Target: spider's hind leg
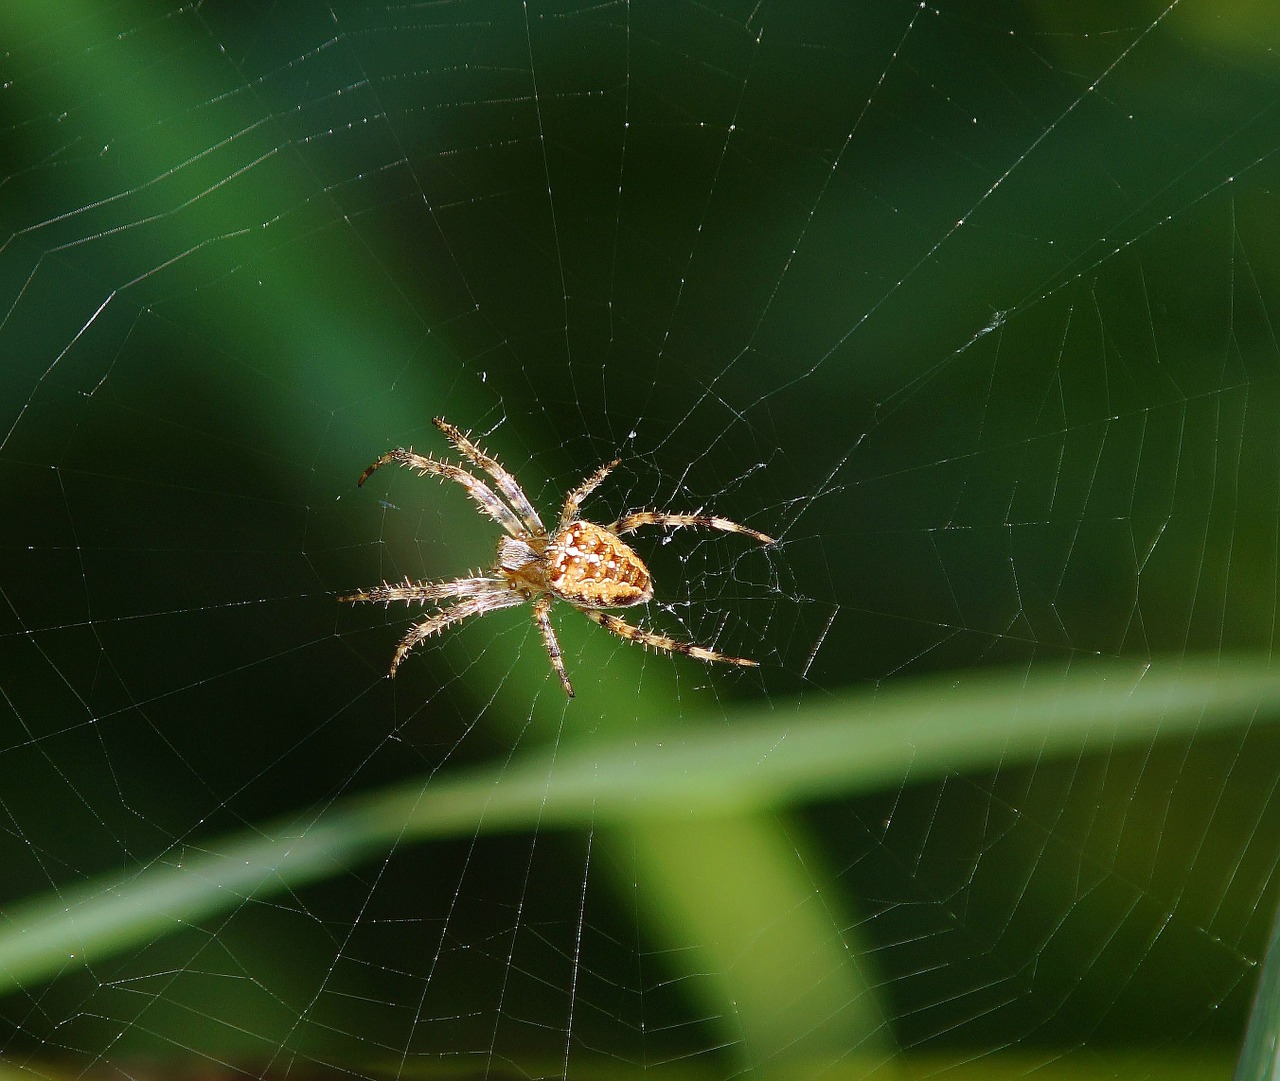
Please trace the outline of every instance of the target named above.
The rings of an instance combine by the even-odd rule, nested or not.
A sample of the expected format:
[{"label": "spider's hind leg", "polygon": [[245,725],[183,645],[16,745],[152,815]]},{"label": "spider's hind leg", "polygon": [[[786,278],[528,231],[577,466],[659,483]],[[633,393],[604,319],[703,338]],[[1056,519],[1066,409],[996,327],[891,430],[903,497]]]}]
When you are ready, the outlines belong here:
[{"label": "spider's hind leg", "polygon": [[759,667],[759,661],[722,654],[702,646],[677,640],[661,634],[646,631],[610,614],[597,610],[578,609],[587,617],[611,633],[625,640],[652,647],[661,651],[687,655],[706,662],[731,664],[747,667]]},{"label": "spider's hind leg", "polygon": [[695,514],[675,514],[652,511],[642,511],[625,516],[611,527],[614,534],[621,535],[650,525],[668,528],[694,526],[747,535],[763,544],[774,544],[774,538],[753,529],[719,516]]}]

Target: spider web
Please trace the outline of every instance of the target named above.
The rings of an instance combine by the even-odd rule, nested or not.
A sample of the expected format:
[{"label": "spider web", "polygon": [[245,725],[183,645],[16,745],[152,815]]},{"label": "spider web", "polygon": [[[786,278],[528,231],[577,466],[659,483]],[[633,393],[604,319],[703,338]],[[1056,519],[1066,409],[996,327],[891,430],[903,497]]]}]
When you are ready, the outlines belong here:
[{"label": "spider web", "polygon": [[[1013,697],[1046,670],[1069,673],[1094,659],[1185,663],[1273,653],[1279,562],[1277,251],[1277,18],[1262,4],[1170,3],[432,3],[39,5],[22,0],[5,12],[0,220],[0,629],[5,1061],[33,1076],[173,1074],[582,1076],[655,1070],[699,1076],[862,1075],[1229,1076],[1274,914],[1280,830],[1275,734],[1264,722],[951,769],[751,818],[558,822],[552,801],[505,825],[483,815],[424,841],[415,816],[462,777],[496,789],[541,753],[554,765],[598,739],[705,730],[732,752],[747,708],[799,725],[815,705],[995,669]],[[622,614],[647,629],[762,662],[758,670],[708,666],[619,642],[562,605],[552,613],[578,697],[567,703],[525,609],[488,614],[416,649],[392,682],[385,668],[416,610],[338,607],[335,595],[384,580],[447,578],[488,566],[498,531],[456,487],[385,469],[357,492],[359,470],[394,445],[446,456],[435,415],[474,433],[551,521],[567,491],[605,460],[623,461],[582,511],[599,523],[639,509],[719,514],[778,537],[777,545],[692,529],[635,536],[658,586],[653,604]],[[335,841],[331,817],[390,790],[367,846]],[[95,932],[89,917],[117,897],[152,920],[145,934]],[[236,879],[255,843],[272,844],[272,872]],[[291,878],[286,857],[331,850],[325,870]],[[69,911],[75,934],[12,958]]]}]

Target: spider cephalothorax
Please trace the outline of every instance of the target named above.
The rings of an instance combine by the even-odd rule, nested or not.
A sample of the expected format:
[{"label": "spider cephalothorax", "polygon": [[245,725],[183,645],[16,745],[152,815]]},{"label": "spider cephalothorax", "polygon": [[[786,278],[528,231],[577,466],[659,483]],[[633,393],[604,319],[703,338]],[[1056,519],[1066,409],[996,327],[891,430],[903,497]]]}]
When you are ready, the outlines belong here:
[{"label": "spider cephalothorax", "polygon": [[498,542],[496,561],[488,575],[433,582],[387,584],[339,597],[341,602],[455,602],[414,625],[397,646],[390,668],[392,677],[406,654],[419,642],[468,617],[529,602],[549,656],[568,696],[574,694],[548,614],[553,599],[563,600],[612,633],[627,640],[708,661],[756,667],[757,661],[723,654],[635,627],[602,610],[644,604],[654,596],[651,574],[636,552],[620,537],[646,525],[670,527],[697,526],[744,534],[768,545],[770,537],[721,517],[644,511],[627,515],[607,527],[580,519],[579,506],[619,463],[619,459],[604,464],[567,495],[556,530],[550,534],[512,475],[447,421],[436,417],[434,423],[467,459],[491,476],[501,495],[462,467],[402,448],[386,452],[360,475],[358,486],[383,465],[393,463],[460,483],[481,508],[507,533]]}]

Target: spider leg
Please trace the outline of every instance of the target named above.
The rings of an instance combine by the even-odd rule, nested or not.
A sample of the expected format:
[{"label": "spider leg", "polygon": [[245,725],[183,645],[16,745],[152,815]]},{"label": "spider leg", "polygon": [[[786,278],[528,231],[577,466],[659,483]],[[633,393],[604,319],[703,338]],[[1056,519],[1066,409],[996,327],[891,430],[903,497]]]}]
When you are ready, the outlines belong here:
[{"label": "spider leg", "polygon": [[565,500],[560,518],[561,529],[577,518],[580,505],[604,480],[615,467],[621,463],[619,458],[602,465],[569,493]]},{"label": "spider leg", "polygon": [[478,595],[506,591],[509,587],[504,579],[472,577],[436,582],[413,582],[407,578],[402,583],[392,584],[384,582],[382,585],[339,596],[337,601],[346,603],[369,602],[388,604],[398,601],[423,603],[454,597]]},{"label": "spider leg", "polygon": [[525,598],[518,593],[493,591],[467,597],[451,607],[438,612],[429,618],[414,625],[397,646],[390,668],[390,674],[393,678],[403,658],[420,642],[469,617],[524,603]]},{"label": "spider leg", "polygon": [[457,465],[414,453],[411,449],[397,448],[381,456],[362,473],[357,483],[359,488],[378,469],[392,462],[416,470],[423,476],[430,474],[460,483],[480,507],[510,535],[520,536],[526,533],[526,527],[485,483]]},{"label": "spider leg", "polygon": [[714,529],[730,533],[737,533],[749,536],[764,544],[774,544],[774,539],[762,533],[718,516],[691,514],[674,514],[650,511],[642,511],[625,516],[610,527],[612,532],[619,535],[634,531],[642,527],[653,525],[669,528],[688,526],[696,526]]},{"label": "spider leg", "polygon": [[646,631],[634,626],[619,618],[598,610],[578,609],[587,617],[618,637],[663,651],[687,655],[703,661],[751,667],[758,667],[758,661],[721,654],[701,646],[676,640],[664,635]]},{"label": "spider leg", "polygon": [[524,523],[528,533],[545,533],[545,528],[538,514],[512,475],[502,466],[473,443],[457,428],[442,418],[438,417],[432,421],[446,436],[455,447],[472,462],[489,474]]},{"label": "spider leg", "polygon": [[552,665],[556,672],[568,697],[573,699],[574,691],[566,671],[560,647],[549,619],[549,611],[551,604],[551,598],[544,594],[533,605],[533,618],[540,630]]}]

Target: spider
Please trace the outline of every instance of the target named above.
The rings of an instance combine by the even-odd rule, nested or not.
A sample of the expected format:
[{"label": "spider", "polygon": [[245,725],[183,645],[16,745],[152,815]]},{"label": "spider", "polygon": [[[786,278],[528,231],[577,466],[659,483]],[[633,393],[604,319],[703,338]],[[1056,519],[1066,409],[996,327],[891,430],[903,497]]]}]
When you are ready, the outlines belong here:
[{"label": "spider", "polygon": [[339,602],[454,602],[412,626],[395,649],[390,668],[392,678],[408,652],[424,640],[469,617],[529,602],[552,666],[569,698],[575,696],[549,616],[552,601],[561,599],[612,634],[628,641],[710,662],[756,667],[755,660],[722,654],[701,646],[640,629],[603,610],[644,604],[653,597],[653,580],[643,561],[620,537],[645,526],[698,526],[749,536],[766,545],[774,542],[769,536],[718,516],[643,511],[625,515],[607,527],[584,520],[579,515],[580,506],[620,462],[618,458],[599,467],[566,496],[556,529],[550,533],[512,475],[443,418],[432,421],[466,459],[489,475],[499,491],[460,466],[402,448],[389,451],[370,465],[358,478],[358,488],[380,467],[393,463],[460,484],[485,513],[502,527],[506,535],[498,539],[496,560],[487,575],[439,581],[390,583],[338,597]]}]

